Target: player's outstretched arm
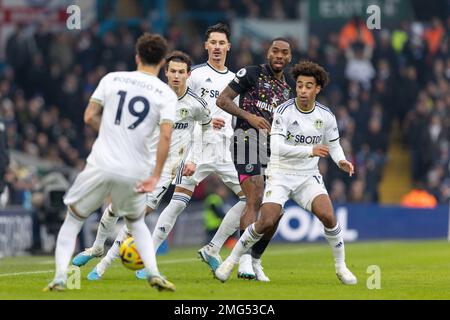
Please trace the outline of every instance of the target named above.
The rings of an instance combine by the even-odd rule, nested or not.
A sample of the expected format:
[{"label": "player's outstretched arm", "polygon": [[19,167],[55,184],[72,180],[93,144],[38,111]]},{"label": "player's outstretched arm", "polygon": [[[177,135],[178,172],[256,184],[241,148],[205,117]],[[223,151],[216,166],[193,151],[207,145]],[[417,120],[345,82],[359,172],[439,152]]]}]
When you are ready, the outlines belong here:
[{"label": "player's outstretched arm", "polygon": [[98,132],[100,127],[101,121],[102,112],[103,110],[102,105],[97,102],[91,100],[88,105],[85,111],[84,116],[84,122],[90,126]]},{"label": "player's outstretched arm", "polygon": [[332,157],[333,161],[337,164],[340,169],[348,173],[350,177],[352,176],[354,172],[354,168],[352,163],[347,160],[338,139],[329,143],[330,156]]}]

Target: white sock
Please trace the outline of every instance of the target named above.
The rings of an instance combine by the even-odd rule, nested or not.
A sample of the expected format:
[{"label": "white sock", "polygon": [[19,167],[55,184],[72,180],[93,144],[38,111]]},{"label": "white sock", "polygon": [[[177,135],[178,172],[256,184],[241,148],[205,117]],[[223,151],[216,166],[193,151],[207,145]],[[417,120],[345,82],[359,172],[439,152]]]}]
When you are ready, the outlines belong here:
[{"label": "white sock", "polygon": [[160,215],[156,224],[155,228],[153,232],[153,244],[156,251],[164,240],[165,240],[172,229],[178,217],[185,208],[190,200],[190,196],[183,193],[175,192],[170,202]]},{"label": "white sock", "polygon": [[254,223],[247,227],[245,231],[237,242],[232,251],[229,257],[234,263],[238,263],[239,260],[242,255],[248,252],[249,249],[258,241],[262,238],[263,234],[257,234],[254,228]]},{"label": "white sock", "polygon": [[127,226],[131,233],[134,238],[136,247],[142,260],[149,275],[160,275],[157,265],[155,252],[151,234],[144,220],[144,215],[138,220],[134,221],[130,221],[126,220]]},{"label": "white sock", "polygon": [[326,238],[332,249],[332,251],[335,261],[335,268],[338,269],[346,266],[345,261],[345,249],[341,226],[337,222],[336,226],[330,229],[324,227],[325,238]]},{"label": "white sock", "polygon": [[111,247],[108,251],[105,257],[98,263],[96,267],[97,273],[101,276],[103,275],[106,270],[112,263],[115,259],[119,257],[119,253],[120,247],[123,241],[127,239],[129,232],[125,224],[120,230],[112,246]]},{"label": "white sock", "polygon": [[74,252],[77,236],[81,229],[83,225],[84,221],[79,220],[72,216],[68,211],[64,222],[59,231],[56,244],[55,255],[55,263],[56,269],[55,276],[55,280],[62,281],[66,282],[67,278],[67,270],[72,256]]},{"label": "white sock", "polygon": [[118,217],[114,216],[111,207],[111,203],[104,211],[98,227],[96,238],[94,242],[93,247],[95,251],[103,251],[105,242],[107,238],[112,232],[116,223],[117,223]]},{"label": "white sock", "polygon": [[212,239],[209,244],[209,248],[213,254],[217,254],[220,250],[227,239],[234,233],[239,229],[240,221],[241,216],[245,208],[246,200],[244,196],[227,212],[221,223],[219,228]]}]

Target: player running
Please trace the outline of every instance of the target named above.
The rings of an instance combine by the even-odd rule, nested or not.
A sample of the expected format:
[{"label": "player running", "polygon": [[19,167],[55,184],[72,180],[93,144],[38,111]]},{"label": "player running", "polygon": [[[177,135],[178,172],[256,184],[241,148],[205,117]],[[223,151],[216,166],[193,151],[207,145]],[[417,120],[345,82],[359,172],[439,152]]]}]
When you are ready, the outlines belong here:
[{"label": "player running", "polygon": [[[190,147],[195,123],[199,123],[204,131],[211,129],[211,121],[210,112],[205,101],[199,97],[188,87],[186,83],[191,71],[191,61],[190,57],[180,51],[173,51],[166,59],[165,74],[168,80],[168,85],[177,94],[178,100],[176,107],[175,122],[173,128],[172,138],[168,157],[164,166],[160,180],[153,192],[147,194],[147,213],[154,211],[158,206],[173,180],[177,181],[181,180],[183,166],[182,164]],[[85,264],[94,257],[99,257],[103,255],[105,241],[118,219],[110,216],[116,216],[109,207],[103,214],[98,230],[96,239],[93,246],[78,254],[73,260],[74,265],[81,266]],[[120,231],[107,254],[93,269],[88,275],[88,280],[99,280],[107,269],[115,259],[119,257],[119,251],[121,243],[127,238],[127,228],[124,226]],[[150,144],[152,146],[156,145],[157,133]],[[220,129],[221,125],[218,123],[215,128]]]},{"label": "player running", "polygon": [[[164,60],[167,50],[166,40],[160,36],[146,33],[139,38],[136,45],[136,54],[137,72],[112,72],[103,77],[93,94],[84,115],[85,122],[98,130],[99,134],[87,159],[87,164],[65,196],[64,202],[68,207],[67,215],[58,235],[55,253],[56,274],[53,279],[43,291],[59,291],[65,289],[69,262],[74,250],[77,235],[81,229],[86,218],[96,209],[101,206],[107,195],[112,197],[111,210],[118,216],[124,217],[126,225],[135,239],[137,249],[147,270],[149,284],[157,289],[175,291],[175,286],[160,275],[157,265],[150,232],[144,222],[146,198],[142,192],[153,191],[161,176],[163,167],[168,154],[177,100],[175,93],[157,77]],[[151,139],[159,125],[159,134],[157,150],[151,148]],[[147,177],[151,171],[152,176],[140,182],[143,177]]]},{"label": "player running", "polygon": [[267,179],[261,211],[261,215],[257,221],[249,226],[234,247],[230,255],[215,272],[216,278],[224,282],[228,279],[233,268],[240,256],[261,239],[265,233],[270,232],[280,219],[283,206],[290,197],[306,210],[311,211],[323,223],[325,236],[331,246],[335,262],[335,268],[337,276],[342,283],[352,285],[357,283],[357,279],[346,266],[343,234],[334,214],[332,205],[318,168],[319,157],[325,157],[329,154],[340,169],[352,176],[354,172],[353,165],[346,159],[339,142],[339,134],[335,117],[329,109],[316,101],[316,96],[328,83],[328,75],[322,67],[307,60],[296,65],[292,71],[292,75],[296,82],[297,98],[289,100],[277,108],[274,118],[271,133],[271,153],[269,165],[266,171]]},{"label": "player running", "polygon": [[[291,60],[291,47],[287,39],[281,38],[275,38],[272,42],[267,54],[268,63],[261,65],[246,67],[238,71],[234,80],[226,87],[217,100],[217,105],[226,112],[237,117],[237,121],[233,141],[233,160],[238,173],[241,186],[247,198],[246,210],[240,222],[241,236],[247,226],[256,221],[263,195],[264,185],[264,170],[268,162],[269,150],[269,144],[267,134],[270,130],[273,114],[278,105],[293,97],[295,84],[284,70]],[[271,281],[263,272],[261,265],[261,257],[276,230],[277,223],[271,232],[267,232],[261,240],[251,250],[253,268],[257,279],[263,281]],[[239,107],[232,101],[240,94]]]}]

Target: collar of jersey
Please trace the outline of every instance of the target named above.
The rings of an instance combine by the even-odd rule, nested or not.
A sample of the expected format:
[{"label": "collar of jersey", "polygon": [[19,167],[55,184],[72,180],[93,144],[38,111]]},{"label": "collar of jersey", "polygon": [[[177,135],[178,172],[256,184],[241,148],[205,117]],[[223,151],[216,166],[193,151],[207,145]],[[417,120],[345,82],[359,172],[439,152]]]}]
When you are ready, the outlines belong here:
[{"label": "collar of jersey", "polygon": [[276,78],[273,70],[269,63],[264,64],[265,67],[268,72],[272,78],[273,78],[279,81],[286,82],[286,78],[285,77],[284,72],[283,70],[283,75],[282,79],[280,79]]},{"label": "collar of jersey", "polygon": [[189,89],[186,85],[186,90],[181,97],[178,98],[178,100],[180,100],[184,98],[188,92]]},{"label": "collar of jersey", "polygon": [[316,108],[316,104],[314,102],[314,107],[309,111],[305,111],[301,110],[299,106],[297,104],[297,99],[295,98],[294,100],[295,106],[298,111],[303,114],[308,114],[312,113],[315,109]]},{"label": "collar of jersey", "polygon": [[210,64],[208,63],[210,62],[206,62],[207,65],[213,70],[218,73],[223,74],[229,73],[227,72],[229,71],[227,67],[225,71],[220,71],[215,68]]},{"label": "collar of jersey", "polygon": [[155,75],[148,72],[143,71],[139,70],[136,70],[139,72],[150,76],[157,77]]}]

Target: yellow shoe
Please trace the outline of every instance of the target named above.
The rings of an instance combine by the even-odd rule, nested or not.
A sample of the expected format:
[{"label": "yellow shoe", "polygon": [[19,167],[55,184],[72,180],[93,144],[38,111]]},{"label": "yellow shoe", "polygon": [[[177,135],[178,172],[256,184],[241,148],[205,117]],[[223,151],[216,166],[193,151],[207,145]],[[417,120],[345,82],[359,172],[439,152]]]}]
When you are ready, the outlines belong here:
[{"label": "yellow shoe", "polygon": [[65,291],[66,287],[64,282],[60,280],[53,280],[41,291],[45,292],[49,292],[51,291],[58,292]]},{"label": "yellow shoe", "polygon": [[165,291],[163,290],[175,292],[177,290],[176,289],[175,285],[167,280],[160,276],[149,276],[148,279],[148,281],[151,287],[158,289],[160,291]]}]

